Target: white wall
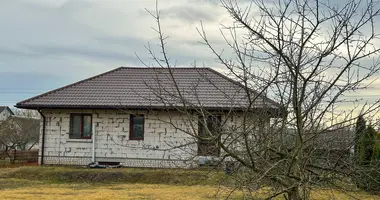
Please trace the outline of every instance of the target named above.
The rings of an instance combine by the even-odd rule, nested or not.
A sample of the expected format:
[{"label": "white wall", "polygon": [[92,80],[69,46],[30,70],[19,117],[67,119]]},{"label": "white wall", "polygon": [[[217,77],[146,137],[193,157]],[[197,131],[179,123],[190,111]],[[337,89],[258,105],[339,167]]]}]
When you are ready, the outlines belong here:
[{"label": "white wall", "polygon": [[7,110],[9,109],[5,109],[1,112],[0,113],[0,122],[5,120],[12,114]]},{"label": "white wall", "polygon": [[[187,166],[191,164],[185,162],[193,157],[196,153],[197,147],[195,143],[191,145],[180,148],[170,149],[174,146],[194,142],[194,139],[182,131],[174,129],[170,124],[162,121],[170,121],[180,127],[186,129],[190,127],[178,112],[167,113],[161,112],[132,111],[133,114],[145,114],[144,137],[144,141],[129,140],[129,120],[130,114],[124,111],[112,110],[43,110],[46,120],[44,156],[44,164],[56,164],[85,165],[91,162],[92,148],[92,139],[69,139],[69,127],[70,113],[92,113],[92,120],[96,127],[96,161],[107,161],[122,162],[120,163],[127,166],[148,167],[166,167]],[[40,156],[42,151],[42,145],[40,144]],[[42,141],[42,134],[40,134],[40,142]],[[41,133],[42,131],[42,119],[41,121]]]},{"label": "white wall", "polygon": [[[93,123],[96,127],[96,148],[95,153],[97,162],[120,162],[122,165],[134,167],[192,167],[198,164],[196,139],[185,133],[191,131],[198,132],[198,122],[196,117],[192,120],[190,120],[178,112],[152,111],[139,111],[133,110],[128,112],[117,110],[80,110],[53,109],[49,110],[41,110],[46,119],[44,158],[44,164],[82,165],[86,165],[91,162],[92,150],[92,139],[69,139],[69,131],[70,113],[91,113]],[[129,136],[130,114],[144,114],[145,118],[144,131],[144,141],[129,140]],[[229,118],[225,128],[237,126],[239,127],[242,121],[242,116],[235,115]],[[40,151],[39,149],[40,158],[39,163],[41,163],[42,143],[42,134],[40,134]],[[181,148],[174,148],[182,145],[186,145]],[[269,125],[269,119],[264,122]],[[222,120],[225,120],[225,116],[222,116]],[[42,121],[41,119],[41,133],[42,131]],[[175,124],[176,129],[170,123]]]}]

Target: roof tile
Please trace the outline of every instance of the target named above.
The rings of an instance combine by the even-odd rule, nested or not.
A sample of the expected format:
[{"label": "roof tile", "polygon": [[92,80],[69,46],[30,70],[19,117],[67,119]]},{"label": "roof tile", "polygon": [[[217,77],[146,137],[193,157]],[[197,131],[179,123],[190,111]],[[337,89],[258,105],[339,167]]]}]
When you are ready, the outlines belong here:
[{"label": "roof tile", "polygon": [[[169,69],[165,68],[139,68],[121,67],[110,71],[72,84],[17,103],[15,107],[24,108],[43,108],[47,107],[72,108],[93,108],[100,107],[104,108],[127,107],[165,107],[171,105],[181,106],[182,102],[176,87],[176,83],[188,106],[212,108],[241,108],[247,106],[247,96],[243,86],[229,78],[209,68],[171,68],[174,79],[171,76]],[[279,107],[274,101],[264,97],[258,97],[254,106],[259,107],[267,106],[274,107]],[[258,94],[252,90],[253,95]]]}]

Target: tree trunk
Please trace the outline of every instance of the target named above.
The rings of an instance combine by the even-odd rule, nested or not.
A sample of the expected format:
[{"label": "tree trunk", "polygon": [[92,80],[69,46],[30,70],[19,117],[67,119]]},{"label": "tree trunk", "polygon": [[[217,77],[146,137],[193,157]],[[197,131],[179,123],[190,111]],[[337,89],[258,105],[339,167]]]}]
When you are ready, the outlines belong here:
[{"label": "tree trunk", "polygon": [[16,151],[16,149],[14,149],[13,152],[13,159],[10,160],[11,164],[15,164],[16,156],[17,156]]},{"label": "tree trunk", "polygon": [[301,197],[300,196],[298,187],[294,187],[290,189],[287,193],[288,197],[287,199],[290,200],[301,200]]}]

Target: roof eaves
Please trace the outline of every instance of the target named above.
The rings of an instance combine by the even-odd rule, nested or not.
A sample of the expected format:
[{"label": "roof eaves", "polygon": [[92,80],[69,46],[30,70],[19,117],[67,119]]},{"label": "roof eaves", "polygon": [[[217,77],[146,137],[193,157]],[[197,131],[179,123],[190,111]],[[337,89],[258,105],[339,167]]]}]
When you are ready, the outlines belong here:
[{"label": "roof eaves", "polygon": [[[163,106],[121,106],[123,105],[117,106],[93,105],[69,105],[71,106],[65,105],[32,105],[26,105],[21,108],[30,109],[120,109],[127,109],[148,110],[175,110],[179,109],[179,107]],[[238,111],[243,111],[247,108],[245,107],[201,107],[204,109],[208,110],[231,111],[229,110]],[[266,108],[264,109],[273,115],[280,116],[286,115],[287,114],[277,108]],[[200,109],[198,108],[189,108],[189,110],[196,109]],[[254,108],[257,109],[263,109],[261,108]]]}]

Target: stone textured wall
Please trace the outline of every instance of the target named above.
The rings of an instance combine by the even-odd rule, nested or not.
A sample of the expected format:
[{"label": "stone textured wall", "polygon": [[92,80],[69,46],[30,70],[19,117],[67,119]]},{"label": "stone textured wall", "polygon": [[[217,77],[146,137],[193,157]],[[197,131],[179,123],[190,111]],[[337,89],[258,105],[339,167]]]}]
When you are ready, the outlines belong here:
[{"label": "stone textured wall", "polygon": [[[46,120],[44,156],[44,164],[79,165],[85,165],[91,163],[92,151],[92,139],[69,139],[69,129],[70,113],[92,113],[92,122],[96,125],[95,149],[96,161],[109,162],[120,162],[124,165],[138,167],[182,167],[192,165],[192,163],[186,161],[191,159],[196,153],[196,146],[194,139],[179,129],[191,131],[191,125],[184,122],[183,116],[177,112],[166,113],[168,112],[104,110],[67,110],[53,109],[51,110],[43,110]],[[129,136],[130,114],[144,114],[145,118],[144,133],[144,140],[129,140]],[[184,145],[181,149],[172,147]],[[42,141],[42,134],[40,134],[40,141]],[[41,123],[41,132],[42,130],[42,121]],[[41,155],[42,149],[39,150]],[[172,126],[171,123],[177,127]]]},{"label": "stone textured wall", "polygon": [[[86,165],[92,162],[92,139],[69,139],[69,133],[70,113],[92,113],[92,121],[96,128],[95,144],[95,153],[96,161],[101,162],[120,162],[123,166],[138,167],[194,167],[198,165],[197,148],[197,144],[196,139],[185,133],[198,133],[198,117],[190,117],[177,112],[154,111],[120,110],[80,110],[52,109],[50,110],[42,110],[46,121],[44,156],[44,164],[71,165]],[[130,114],[142,114],[145,116],[144,132],[144,140],[129,140],[129,136]],[[231,129],[230,134],[239,134],[239,131],[232,131],[241,126],[242,118],[241,114],[235,113],[227,118],[222,114],[222,121],[226,120],[225,129],[227,130]],[[41,162],[42,144],[40,148],[39,164]],[[265,120],[264,124],[269,124],[269,121]],[[42,134],[40,134],[40,143],[42,140]],[[236,144],[238,150],[241,144]],[[41,119],[41,133],[42,131],[42,121]],[[221,155],[225,154],[222,150]]]}]

